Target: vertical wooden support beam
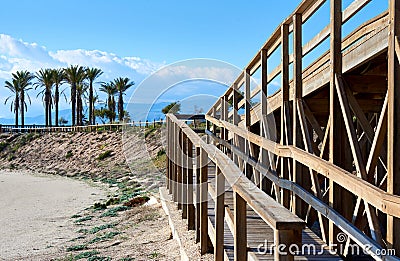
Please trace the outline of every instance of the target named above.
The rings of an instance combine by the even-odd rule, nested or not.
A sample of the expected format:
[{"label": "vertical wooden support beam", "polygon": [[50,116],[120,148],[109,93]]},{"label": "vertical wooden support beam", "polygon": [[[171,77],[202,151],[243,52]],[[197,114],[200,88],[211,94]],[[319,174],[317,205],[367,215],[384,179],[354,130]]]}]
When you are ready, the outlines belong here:
[{"label": "vertical wooden support beam", "polygon": [[[342,141],[344,141],[346,137],[342,137],[344,132],[341,130],[342,122],[340,111],[340,107],[336,93],[335,84],[335,77],[342,74],[341,36],[342,28],[342,0],[331,0],[330,3],[330,97],[330,122],[329,145],[329,161],[342,167],[343,163],[341,160],[341,150],[340,146],[343,146]],[[330,179],[329,202],[330,206],[338,210],[339,204],[341,197],[341,188]],[[333,222],[329,221],[329,245],[333,245],[336,244],[336,236],[338,232]]]},{"label": "vertical wooden support beam", "polygon": [[[235,125],[238,125],[239,121],[238,109],[239,95],[237,88],[237,84],[234,83],[233,86],[233,95],[232,99],[233,111],[233,122],[231,122]],[[238,146],[238,136],[235,134],[234,133],[233,139],[234,145],[237,146]],[[238,157],[233,154],[233,160],[236,165],[240,164],[239,163],[239,161]]]},{"label": "vertical wooden support beam", "polygon": [[[280,253],[280,252],[277,247],[274,250],[274,260],[287,261],[292,261],[294,260],[294,256],[290,253],[289,252],[290,248],[288,251],[289,246],[296,245],[298,246],[298,249],[301,249],[302,239],[302,231],[301,229],[297,230],[292,229],[294,230],[275,230],[274,233],[274,245],[276,246],[282,245],[287,246],[286,249],[282,251],[284,253]],[[292,249],[296,249],[294,248],[292,247]]]},{"label": "vertical wooden support beam", "polygon": [[200,154],[201,157],[200,164],[201,169],[200,174],[200,244],[201,254],[205,254],[209,251],[208,244],[208,155],[202,148]]},{"label": "vertical wooden support beam", "polygon": [[[251,116],[250,111],[251,107],[250,100],[250,92],[251,94],[250,85],[250,71],[251,70],[247,69],[244,72],[244,80],[245,78],[244,86],[245,110],[245,122],[246,130],[250,131],[251,121]],[[250,179],[251,179],[252,173],[252,169],[250,165],[246,162],[245,165],[245,175]],[[250,155],[250,146],[251,146],[247,140],[245,140],[245,145],[244,143],[245,149],[245,153],[246,155]]]},{"label": "vertical wooden support beam", "polygon": [[193,175],[193,144],[192,142],[189,138],[187,141],[187,162],[186,160],[187,166],[187,184],[188,188],[187,193],[187,205],[188,203],[187,209],[188,229],[190,230],[194,230],[195,228],[195,210],[193,196],[194,196]]},{"label": "vertical wooden support beam", "polygon": [[201,221],[200,216],[201,218],[200,203],[200,198],[201,190],[200,192],[201,186],[201,159],[201,151],[200,147],[196,147],[196,243],[200,242],[200,229]]},{"label": "vertical wooden support beam", "polygon": [[235,250],[234,257],[234,261],[247,261],[247,219],[246,202],[238,193],[234,192],[234,252]]},{"label": "vertical wooden support beam", "polygon": [[[302,102],[302,15],[297,13],[293,17],[293,62],[293,85],[294,89],[293,96],[293,144],[295,147],[302,148],[302,134],[298,114],[298,101]],[[308,189],[308,185],[303,182],[307,178],[302,176],[302,165],[297,162],[293,159],[293,181],[302,186]],[[293,196],[292,200],[293,204],[293,212],[300,217],[305,218],[307,212],[307,208],[303,201],[294,195]]]},{"label": "vertical wooden support beam", "polygon": [[173,175],[172,182],[172,186],[173,190],[172,194],[173,198],[173,201],[176,202],[178,201],[178,194],[177,189],[178,191],[177,182],[177,171],[178,173],[177,167],[178,169],[177,162],[177,127],[175,123],[174,122],[172,127],[173,131],[172,151],[173,157],[173,170],[172,177]]},{"label": "vertical wooden support beam", "polygon": [[[268,62],[267,64],[268,56],[268,51],[263,49],[261,51],[261,84],[260,99],[261,109],[260,134],[261,137],[269,137],[269,128],[267,120],[268,114],[268,106],[267,102],[268,92]],[[260,177],[260,189],[270,194],[272,183],[266,178]],[[270,163],[268,156],[268,152],[264,149],[260,147],[260,161],[262,165],[269,167]]]},{"label": "vertical wooden support beam", "polygon": [[167,115],[166,120],[166,130],[167,128],[166,141],[167,146],[166,149],[167,156],[166,165],[166,181],[167,191],[170,191],[170,176],[171,172],[170,167],[171,167],[170,160],[170,141],[171,143],[170,134],[171,134],[169,126],[169,119]]},{"label": "vertical wooden support beam", "polygon": [[181,158],[180,165],[181,163],[181,174],[182,178],[181,181],[182,195],[181,199],[182,203],[182,219],[187,219],[187,203],[188,205],[187,195],[188,187],[187,189],[188,184],[187,175],[187,139],[186,135],[182,132],[181,133],[181,148],[180,152]]},{"label": "vertical wooden support beam", "polygon": [[182,134],[181,130],[179,126],[176,126],[176,132],[177,136],[176,141],[176,160],[177,176],[176,181],[177,193],[177,197],[178,209],[181,210],[182,208],[182,151],[181,147],[182,137],[181,139]]},{"label": "vertical wooden support beam", "polygon": [[[281,27],[281,64],[282,68],[281,77],[282,80],[281,85],[282,98],[281,107],[281,145],[290,145],[287,138],[290,131],[287,127],[290,120],[286,117],[287,115],[287,111],[289,108],[289,41],[289,25],[284,23]],[[285,158],[281,158],[281,172],[280,174],[282,178],[289,179],[289,160]],[[283,189],[280,190],[282,203],[286,208],[290,208],[290,193]]]},{"label": "vertical wooden support beam", "polygon": [[216,172],[216,187],[215,210],[215,235],[214,258],[215,261],[224,261],[224,233],[225,207],[224,202],[225,182],[225,178],[221,171],[217,165]]},{"label": "vertical wooden support beam", "polygon": [[[399,87],[400,81],[400,70],[399,59],[400,55],[399,50],[396,50],[396,44],[399,45],[400,29],[400,0],[389,0],[389,15],[390,19],[389,32],[388,61],[388,158],[387,167],[388,167],[387,190],[390,194],[400,195],[400,162],[398,158],[400,154],[400,91]],[[388,216],[387,221],[387,239],[388,247],[396,250],[398,256],[400,252],[400,219],[392,216]]]}]

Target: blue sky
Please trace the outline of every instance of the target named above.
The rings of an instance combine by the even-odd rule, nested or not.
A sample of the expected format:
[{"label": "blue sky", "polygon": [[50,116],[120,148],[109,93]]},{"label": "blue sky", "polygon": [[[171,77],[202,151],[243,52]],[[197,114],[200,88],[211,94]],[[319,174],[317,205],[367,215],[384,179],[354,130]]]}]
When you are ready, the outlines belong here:
[{"label": "blue sky", "polygon": [[[286,17],[299,5],[300,0],[271,1],[259,0],[251,1],[182,1],[150,0],[146,1],[128,0],[98,0],[94,1],[84,0],[54,1],[46,0],[6,0],[0,2],[0,7],[3,11],[0,20],[0,83],[9,78],[12,71],[24,69],[33,71],[43,67],[63,67],[69,64],[78,64],[98,67],[106,71],[100,80],[107,81],[119,76],[130,77],[138,84],[144,79],[161,67],[178,61],[195,58],[210,58],[224,61],[240,68],[244,67],[281,22]],[[309,40],[329,22],[328,1],[311,23],[304,25],[304,41]],[[381,12],[387,8],[387,0],[374,0],[361,14],[346,25],[345,31],[353,30],[360,22]],[[13,118],[11,112],[3,104],[8,93],[4,88],[0,88],[0,117]],[[42,114],[42,103],[32,91],[33,104],[28,111],[27,116]],[[193,95],[198,93],[218,95],[223,88],[202,88],[198,85],[187,95]],[[170,91],[164,100],[172,100],[179,96]],[[328,47],[326,43],[321,46],[319,53]],[[343,0],[344,8],[349,4],[351,0]],[[69,108],[68,104],[64,102],[60,108]],[[279,63],[279,55],[276,59],[273,63]]]}]

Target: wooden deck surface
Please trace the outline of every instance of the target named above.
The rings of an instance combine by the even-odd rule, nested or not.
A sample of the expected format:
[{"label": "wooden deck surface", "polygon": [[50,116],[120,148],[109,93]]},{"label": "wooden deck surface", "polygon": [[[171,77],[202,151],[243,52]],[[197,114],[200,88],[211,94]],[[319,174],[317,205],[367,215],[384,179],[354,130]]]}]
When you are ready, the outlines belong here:
[{"label": "wooden deck surface", "polygon": [[[273,252],[274,250],[274,230],[265,223],[248,205],[247,210],[247,224],[248,256],[249,260],[274,260]],[[343,260],[338,256],[336,256],[329,252],[324,243],[318,236],[307,227],[302,231],[302,242],[303,246],[306,244],[315,246],[316,251],[308,251],[309,247],[305,247],[305,255],[300,255],[295,257],[295,260]],[[233,204],[233,192],[228,184],[224,184],[226,188],[224,196],[224,201],[226,206],[225,217],[224,242],[225,260],[233,260],[234,254],[233,223],[233,215],[234,211]],[[210,164],[208,173],[209,181],[209,200],[208,204],[209,226],[209,232],[215,230],[215,211],[214,207],[215,187],[215,167]],[[316,254],[310,253],[308,252],[316,252]],[[196,178],[194,173],[194,175],[194,181]]]}]

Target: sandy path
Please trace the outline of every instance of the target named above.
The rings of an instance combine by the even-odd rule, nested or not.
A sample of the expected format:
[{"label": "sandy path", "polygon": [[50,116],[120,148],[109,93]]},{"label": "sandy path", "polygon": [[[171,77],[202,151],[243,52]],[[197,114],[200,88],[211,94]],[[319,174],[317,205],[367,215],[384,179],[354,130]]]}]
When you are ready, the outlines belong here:
[{"label": "sandy path", "polygon": [[53,176],[44,176],[34,175],[18,172],[13,173],[0,171],[0,260],[7,260],[24,259],[31,260],[40,259],[41,255],[54,253],[55,256],[60,251],[60,247],[65,246],[68,241],[77,235],[72,223],[71,216],[91,205],[95,201],[106,197],[106,192],[100,188],[90,186],[86,183],[66,178]]}]

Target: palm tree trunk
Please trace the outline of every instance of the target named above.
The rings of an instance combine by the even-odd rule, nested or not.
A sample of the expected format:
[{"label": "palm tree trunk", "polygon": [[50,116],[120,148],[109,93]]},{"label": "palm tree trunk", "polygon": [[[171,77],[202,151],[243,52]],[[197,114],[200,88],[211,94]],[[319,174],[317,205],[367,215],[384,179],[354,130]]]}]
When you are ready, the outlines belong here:
[{"label": "palm tree trunk", "polygon": [[76,124],[76,119],[75,115],[76,111],[76,84],[72,84],[71,87],[71,102],[72,106],[71,104],[72,114],[72,126],[75,126]]},{"label": "palm tree trunk", "polygon": [[118,108],[118,113],[119,121],[122,122],[123,118],[123,93],[121,92],[119,93]]},{"label": "palm tree trunk", "polygon": [[21,91],[20,101],[21,107],[20,105],[21,121],[21,126],[24,127],[24,116],[25,108],[24,103],[25,105],[24,98],[24,93],[25,92]]},{"label": "palm tree trunk", "polygon": [[45,94],[45,126],[48,127],[49,125],[48,109],[48,107],[49,105],[47,91]]},{"label": "palm tree trunk", "polygon": [[59,117],[58,113],[59,114],[58,110],[59,110],[58,106],[59,102],[59,87],[57,83],[56,87],[55,92],[54,102],[55,100],[55,126],[58,127]]},{"label": "palm tree trunk", "polygon": [[94,106],[93,101],[93,87],[92,82],[90,82],[89,93],[89,124],[94,124],[93,121],[93,104]]},{"label": "palm tree trunk", "polygon": [[50,95],[49,96],[49,102],[48,109],[49,125],[51,128],[52,124],[52,114],[51,116],[52,110],[51,112],[52,107]]},{"label": "palm tree trunk", "polygon": [[18,128],[18,122],[19,106],[19,97],[17,96],[14,102],[15,118],[15,127]]}]

